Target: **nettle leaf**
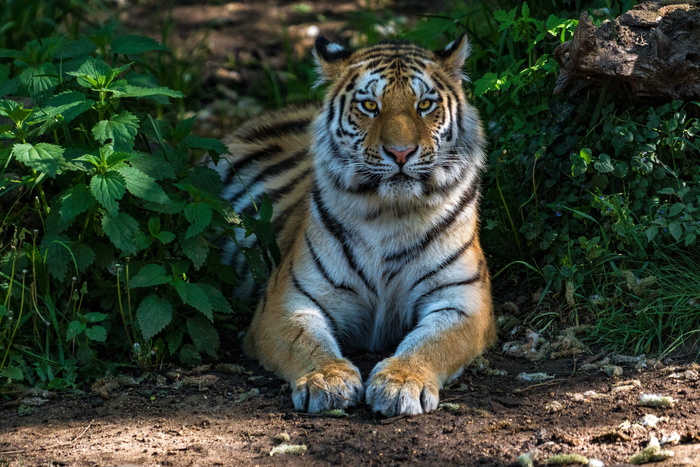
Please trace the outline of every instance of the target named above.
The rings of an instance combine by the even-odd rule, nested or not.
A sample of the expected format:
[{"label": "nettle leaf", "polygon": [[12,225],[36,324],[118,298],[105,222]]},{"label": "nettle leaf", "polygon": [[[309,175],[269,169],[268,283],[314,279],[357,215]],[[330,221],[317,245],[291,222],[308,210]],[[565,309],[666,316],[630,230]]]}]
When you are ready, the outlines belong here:
[{"label": "nettle leaf", "polygon": [[683,232],[683,228],[679,221],[672,221],[668,226],[669,233],[671,234],[676,241],[678,241],[681,239]]},{"label": "nettle leaf", "polygon": [[148,175],[156,180],[172,179],[176,177],[176,173],[171,164],[170,164],[162,157],[152,154],[141,154],[141,156],[130,161],[130,164],[135,168]]},{"label": "nettle leaf", "polygon": [[137,252],[138,248],[135,242],[135,237],[141,233],[138,226],[138,222],[132,217],[125,213],[121,212],[116,216],[104,215],[102,222],[102,226],[103,230],[115,246],[121,250],[125,254],[133,254]]},{"label": "nettle leaf", "polygon": [[107,338],[107,332],[104,326],[96,325],[89,328],[85,329],[85,334],[90,340],[100,342],[105,342]]},{"label": "nettle leaf", "polygon": [[208,284],[200,283],[199,286],[204,290],[208,297],[212,306],[213,310],[220,313],[232,314],[233,310],[230,304],[221,292],[220,290],[213,286]]},{"label": "nettle leaf", "polygon": [[179,354],[179,358],[182,364],[189,367],[194,367],[201,364],[202,360],[201,354],[194,345],[190,344],[184,344],[180,349]]},{"label": "nettle leaf", "polygon": [[188,333],[192,339],[195,346],[198,350],[211,356],[216,358],[219,345],[219,337],[215,326],[202,315],[195,315],[187,320],[186,324]]},{"label": "nettle leaf", "polygon": [[63,224],[68,226],[74,218],[93,207],[97,204],[96,200],[93,196],[88,187],[84,184],[78,184],[67,190],[61,198],[61,204],[59,210]]},{"label": "nettle leaf", "polygon": [[489,72],[490,73],[485,73],[482,77],[474,82],[474,92],[476,96],[480,96],[487,93],[491,91],[500,90],[507,82],[507,78],[501,78],[498,74]]},{"label": "nettle leaf", "polygon": [[45,173],[51,177],[55,176],[65,164],[65,160],[63,156],[64,149],[59,146],[47,143],[38,143],[35,145],[18,143],[13,146],[12,153],[17,160],[39,172]]},{"label": "nettle leaf", "polygon": [[99,88],[106,84],[107,78],[113,69],[107,63],[102,60],[90,57],[81,65],[77,71],[73,72],[67,72],[68,75],[75,76],[79,85],[90,89]]},{"label": "nettle leaf", "polygon": [[223,189],[223,183],[220,175],[216,170],[206,167],[197,166],[187,172],[184,182],[192,185],[200,190],[203,190],[219,196]]},{"label": "nettle leaf", "polygon": [[263,199],[260,205],[259,212],[259,220],[264,223],[270,223],[273,213],[273,206],[271,201],[267,194],[263,194]]},{"label": "nettle leaf", "polygon": [[94,52],[96,48],[95,44],[86,37],[81,37],[79,39],[67,42],[61,47],[57,51],[54,55],[54,58],[65,60],[67,59],[79,57],[85,57]]},{"label": "nettle leaf", "polygon": [[5,116],[12,120],[18,128],[33,112],[33,109],[25,109],[22,104],[10,100],[2,99],[0,102],[0,116]]},{"label": "nettle leaf", "polygon": [[66,333],[66,340],[69,341],[77,337],[85,330],[87,326],[83,323],[79,321],[75,320],[69,323]]},{"label": "nettle leaf", "polygon": [[198,117],[194,116],[181,121],[180,121],[172,131],[171,136],[176,141],[180,141],[192,132],[192,128],[197,118]]},{"label": "nettle leaf", "polygon": [[244,255],[247,264],[252,274],[255,281],[259,283],[264,283],[267,279],[267,268],[259,250],[256,248],[245,247],[241,249]]},{"label": "nettle leaf", "polygon": [[167,244],[175,240],[176,236],[175,234],[169,231],[160,231],[160,232],[154,235],[153,236],[157,239],[163,244]]},{"label": "nettle leaf", "polygon": [[83,244],[74,244],[72,248],[74,259],[79,272],[86,272],[89,267],[94,263],[95,257],[95,253],[93,249],[87,245]]},{"label": "nettle leaf", "polygon": [[87,38],[98,47],[102,49],[106,48],[109,43],[113,40],[114,31],[116,27],[116,22],[112,21],[98,29],[89,31],[89,34],[86,35]]},{"label": "nettle leaf", "polygon": [[123,55],[138,54],[150,51],[161,50],[169,50],[166,46],[149,37],[138,35],[128,35],[116,38],[111,41],[110,46],[112,52]]},{"label": "nettle leaf", "polygon": [[210,223],[212,219],[212,208],[207,204],[203,202],[195,202],[187,205],[184,211],[186,219],[193,224],[186,230],[185,239],[195,236],[203,232]]},{"label": "nettle leaf", "polygon": [[154,215],[149,218],[148,225],[148,230],[150,234],[155,236],[156,235],[161,231],[161,221],[159,216],[158,215]]},{"label": "nettle leaf", "polygon": [[99,312],[89,312],[84,315],[85,322],[86,321],[90,323],[97,323],[105,320],[109,317],[107,314]]},{"label": "nettle leaf", "polygon": [[123,176],[115,171],[111,170],[103,174],[97,174],[92,177],[90,184],[91,191],[94,197],[108,212],[112,216],[116,216],[118,209],[118,204],[116,201],[122,198],[126,191],[126,182]]},{"label": "nettle leaf", "polygon": [[168,348],[170,355],[174,355],[181,345],[182,339],[184,336],[184,331],[180,329],[176,329],[170,333],[166,336],[166,341],[168,344]]},{"label": "nettle leaf", "polygon": [[150,87],[145,87],[126,84],[120,91],[122,93],[120,97],[147,98],[152,98],[162,96],[176,98],[180,98],[184,97],[184,93],[160,86]]},{"label": "nettle leaf", "polygon": [[15,95],[18,91],[20,82],[18,77],[17,77],[6,80],[3,80],[0,86],[0,97],[11,95]]},{"label": "nettle leaf", "polygon": [[686,209],[686,206],[682,203],[674,203],[671,207],[669,211],[669,215],[670,217],[674,217],[678,215]]},{"label": "nettle leaf", "polygon": [[201,137],[191,134],[189,134],[181,140],[180,147],[191,149],[202,149],[208,151],[209,154],[215,157],[222,154],[227,154],[229,150],[225,144],[218,139]]},{"label": "nettle leaf", "polygon": [[92,99],[87,99],[86,95],[77,91],[68,91],[56,95],[48,99],[37,114],[44,119],[49,120],[60,116],[62,124],[68,124],[75,118],[91,108],[94,103]]},{"label": "nettle leaf", "polygon": [[71,241],[66,235],[47,235],[42,240],[40,250],[41,255],[44,257],[46,267],[51,275],[56,279],[63,281],[66,277],[70,265],[72,261],[71,246]]},{"label": "nettle leaf", "polygon": [[[209,252],[210,245],[207,239],[202,236],[193,236],[195,237],[186,238],[180,242],[183,252],[192,262],[195,270],[198,270],[204,263]],[[163,234],[164,232],[159,233]]]},{"label": "nettle leaf", "polygon": [[172,276],[167,274],[165,269],[162,265],[156,264],[148,264],[141,268],[137,274],[130,280],[129,287],[131,288],[148,287],[167,283],[172,280]]},{"label": "nettle leaf", "polygon": [[102,120],[95,125],[92,130],[92,134],[97,141],[103,144],[108,140],[111,140],[114,151],[120,151],[127,152],[132,150],[135,139],[139,126],[139,122],[138,117],[127,111],[114,115],[108,120]]},{"label": "nettle leaf", "polygon": [[26,87],[30,95],[37,103],[41,103],[53,94],[53,92],[60,82],[58,75],[58,71],[52,63],[43,63],[35,67],[30,67],[26,68],[20,73],[19,78],[20,82]]},{"label": "nettle leaf", "polygon": [[161,204],[165,204],[170,202],[170,200],[165,192],[155,181],[155,180],[141,171],[131,166],[124,166],[116,169],[124,178],[126,182],[126,189],[133,195],[139,198],[154,202]]},{"label": "nettle leaf", "polygon": [[171,282],[183,302],[199,311],[211,321],[213,318],[213,313],[212,306],[206,293],[199,285],[199,284],[187,282],[181,279],[176,279]]},{"label": "nettle leaf", "polygon": [[24,380],[24,376],[22,370],[19,368],[11,366],[8,366],[1,371],[0,372],[0,377],[5,378],[12,380]]},{"label": "nettle leaf", "polygon": [[163,330],[172,321],[173,315],[173,308],[171,303],[167,300],[154,295],[149,295],[142,301],[137,310],[136,315],[138,324],[144,339],[149,340],[159,332]]}]

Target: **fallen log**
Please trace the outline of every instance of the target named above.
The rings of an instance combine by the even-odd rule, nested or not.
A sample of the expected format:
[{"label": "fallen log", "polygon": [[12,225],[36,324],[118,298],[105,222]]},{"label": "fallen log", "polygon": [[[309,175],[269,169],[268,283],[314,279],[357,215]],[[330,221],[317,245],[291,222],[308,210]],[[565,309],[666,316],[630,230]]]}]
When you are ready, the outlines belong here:
[{"label": "fallen log", "polygon": [[561,66],[560,72],[554,92],[558,93],[574,82],[582,79],[595,82],[618,81],[628,83],[630,91],[639,96],[648,96],[667,99],[700,100],[700,9],[695,1],[681,3],[673,0],[643,2],[619,17],[596,27],[587,13],[582,14],[571,41],[562,44],[554,51],[554,56]]}]

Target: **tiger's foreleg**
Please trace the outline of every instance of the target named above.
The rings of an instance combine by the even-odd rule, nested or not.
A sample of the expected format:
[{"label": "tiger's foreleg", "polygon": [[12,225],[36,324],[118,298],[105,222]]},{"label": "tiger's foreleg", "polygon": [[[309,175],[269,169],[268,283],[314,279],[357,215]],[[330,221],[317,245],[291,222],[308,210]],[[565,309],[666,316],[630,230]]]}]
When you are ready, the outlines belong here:
[{"label": "tiger's foreleg", "polygon": [[267,291],[256,312],[245,340],[246,352],[258,359],[267,368],[287,380],[292,388],[292,397],[295,409],[314,413],[356,405],[363,397],[363,386],[359,370],[348,360],[343,358],[334,333],[333,324],[322,308],[305,289],[296,276],[292,260],[288,257],[271,277]]},{"label": "tiger's foreleg", "polygon": [[400,415],[413,415],[430,412],[438,407],[439,391],[445,383],[458,376],[463,368],[495,341],[495,330],[488,279],[487,275],[476,283],[457,287],[424,307],[418,324],[404,339],[393,356],[378,363],[368,378],[366,390],[366,399],[373,409],[389,417]]}]

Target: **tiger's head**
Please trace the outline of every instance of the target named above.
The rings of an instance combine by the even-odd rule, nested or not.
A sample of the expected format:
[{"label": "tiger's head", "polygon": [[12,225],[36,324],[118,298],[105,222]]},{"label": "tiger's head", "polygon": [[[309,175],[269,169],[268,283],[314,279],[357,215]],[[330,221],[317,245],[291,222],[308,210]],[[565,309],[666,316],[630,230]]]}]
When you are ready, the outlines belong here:
[{"label": "tiger's head", "polygon": [[411,44],[398,42],[382,43],[355,51],[348,50],[321,37],[316,40],[316,59],[321,83],[330,82],[323,109],[314,124],[316,166],[318,171],[339,189],[359,193],[373,193],[388,201],[428,199],[431,193],[443,192],[458,183],[470,183],[483,166],[483,139],[477,112],[465,99],[462,82],[465,78],[462,69],[469,52],[469,44],[465,34],[442,50],[433,52]]}]

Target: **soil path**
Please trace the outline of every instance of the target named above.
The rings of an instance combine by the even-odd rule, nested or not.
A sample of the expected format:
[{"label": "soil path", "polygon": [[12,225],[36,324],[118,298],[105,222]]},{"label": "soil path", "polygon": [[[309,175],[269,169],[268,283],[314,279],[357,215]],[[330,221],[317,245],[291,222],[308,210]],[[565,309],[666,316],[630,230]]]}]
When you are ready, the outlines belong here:
[{"label": "soil path", "polygon": [[[661,448],[673,450],[674,457],[657,465],[700,465],[700,379],[697,365],[669,366],[643,362],[625,364],[622,375],[608,376],[604,364],[590,373],[575,371],[582,363],[571,358],[544,361],[537,365],[525,359],[503,356],[501,351],[491,351],[487,370],[469,371],[442,392],[441,409],[422,416],[386,419],[375,414],[364,404],[339,417],[310,415],[294,412],[288,387],[281,381],[240,355],[241,366],[223,364],[202,367],[192,372],[174,371],[139,383],[127,378],[101,381],[93,387],[93,394],[48,399],[40,393],[0,408],[0,465],[65,465],[76,466],[131,465],[196,466],[225,465],[512,465],[523,452],[537,452],[537,465],[554,454],[578,454],[612,465],[625,463],[646,446],[652,436],[676,440]],[[659,408],[641,406],[639,401],[642,394],[658,394],[675,399],[671,407]],[[538,382],[521,381],[516,375],[537,371],[555,378]],[[365,376],[379,356],[356,356],[356,360]],[[270,454],[282,445],[302,446],[296,452]]]}]

